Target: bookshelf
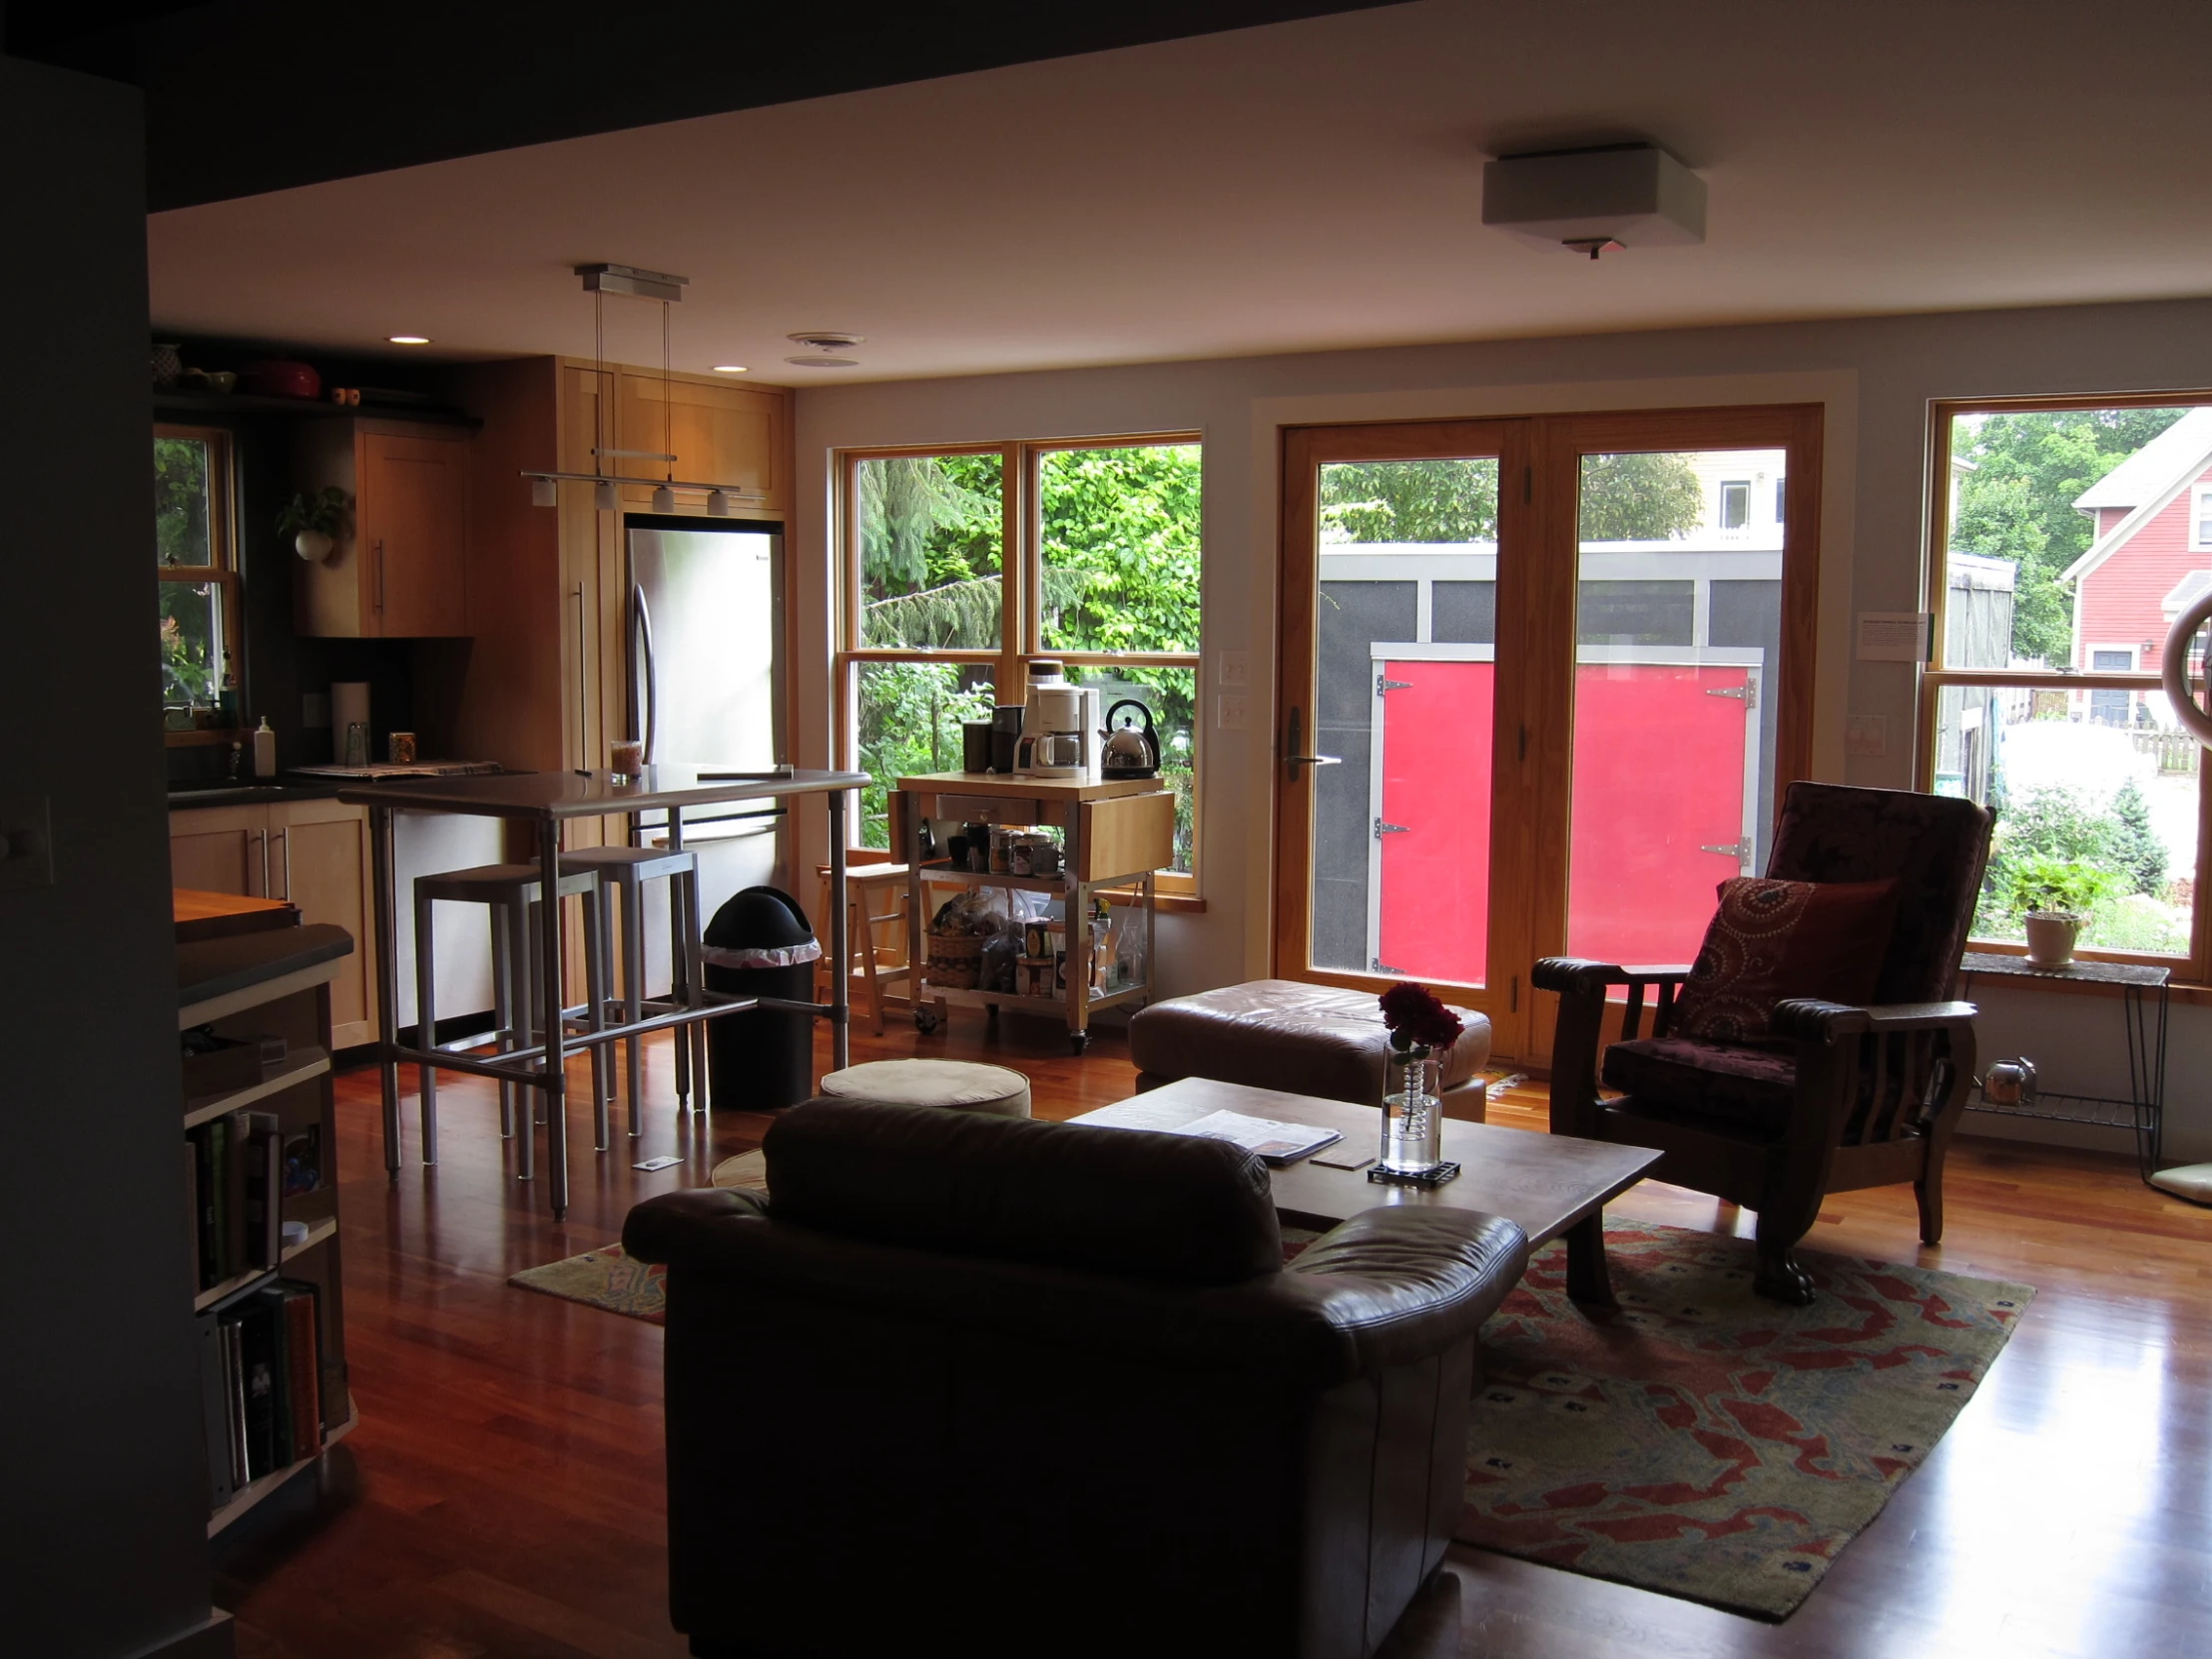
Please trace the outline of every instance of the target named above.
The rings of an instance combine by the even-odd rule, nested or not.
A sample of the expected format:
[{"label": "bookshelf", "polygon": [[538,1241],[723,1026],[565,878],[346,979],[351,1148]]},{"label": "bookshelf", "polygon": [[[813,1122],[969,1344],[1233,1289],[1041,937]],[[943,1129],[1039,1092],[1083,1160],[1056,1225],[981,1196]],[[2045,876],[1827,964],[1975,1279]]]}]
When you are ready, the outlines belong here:
[{"label": "bookshelf", "polygon": [[[330,1040],[330,987],[354,941],[336,926],[300,925],[296,908],[262,906],[234,918],[241,929],[210,938],[204,925],[179,929],[179,1033],[205,1031],[228,1041],[268,1041],[258,1079],[190,1098],[179,1088],[190,1259],[187,1272],[202,1363],[203,1407],[209,1458],[209,1536],[214,1537],[285,1484],[317,1468],[323,1453],[358,1424],[346,1377]],[[208,895],[180,893],[178,911],[202,921]]]}]

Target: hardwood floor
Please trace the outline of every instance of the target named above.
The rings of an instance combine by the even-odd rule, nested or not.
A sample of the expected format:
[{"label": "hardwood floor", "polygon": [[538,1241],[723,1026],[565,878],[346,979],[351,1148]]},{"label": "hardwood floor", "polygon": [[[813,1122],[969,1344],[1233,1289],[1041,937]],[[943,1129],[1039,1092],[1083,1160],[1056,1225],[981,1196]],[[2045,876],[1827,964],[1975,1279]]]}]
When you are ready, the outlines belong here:
[{"label": "hardwood floor", "polygon": [[[515,1185],[488,1085],[441,1079],[441,1165],[408,1164],[394,1187],[382,1175],[373,1071],[339,1080],[348,1349],[361,1426],[329,1456],[322,1481],[269,1502],[217,1545],[218,1599],[236,1614],[246,1659],[466,1659],[480,1655],[648,1659],[687,1652],[665,1620],[660,1329],[507,1287],[509,1273],[610,1242],[636,1200],[704,1180],[717,1159],[759,1144],[765,1115],[678,1119],[667,1039],[650,1044],[645,1138],[595,1156],[586,1112],[573,1112],[574,1205],[556,1225],[535,1189]],[[2212,1214],[2147,1191],[2119,1161],[1969,1139],[1950,1156],[1948,1237],[1939,1252],[1920,1249],[1909,1188],[1850,1194],[1825,1208],[1811,1245],[2032,1283],[2037,1302],[1959,1422],[1793,1618],[1779,1626],[1464,1548],[1384,1650],[1393,1659],[1486,1655],[1586,1659],[1642,1655],[2198,1655],[2212,1626]],[[961,1013],[945,1036],[854,1037],[855,1059],[929,1053],[1001,1060],[1032,1075],[1038,1115],[1063,1118],[1133,1092],[1125,1044],[1106,1033],[1076,1062],[1053,1025],[1008,1016],[991,1040],[979,1018]],[[1693,1194],[1646,1185],[1617,1204],[1621,1212],[1689,1227],[1748,1232],[1752,1221]],[[1492,1121],[1542,1129],[1542,1092],[1522,1087],[1492,1106]],[[629,1165],[659,1153],[686,1161],[651,1175]]]}]

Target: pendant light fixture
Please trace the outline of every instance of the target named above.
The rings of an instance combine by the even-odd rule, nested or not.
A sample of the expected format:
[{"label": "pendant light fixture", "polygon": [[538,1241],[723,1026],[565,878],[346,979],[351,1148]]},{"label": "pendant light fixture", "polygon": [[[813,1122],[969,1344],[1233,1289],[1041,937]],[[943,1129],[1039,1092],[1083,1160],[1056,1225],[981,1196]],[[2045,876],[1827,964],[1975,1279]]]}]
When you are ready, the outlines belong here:
[{"label": "pendant light fixture", "polygon": [[[679,481],[674,476],[671,346],[671,305],[680,299],[689,277],[611,264],[593,264],[573,268],[593,298],[595,342],[595,424],[592,473],[526,469],[520,475],[531,480],[533,505],[556,506],[561,480],[592,484],[594,508],[605,511],[621,511],[620,476],[607,470],[608,459],[662,462],[665,477],[651,490],[650,507],[655,514],[673,514],[679,510],[679,492],[705,492],[709,516],[729,517],[737,503],[765,501],[764,492],[732,483]],[[612,399],[608,396],[604,335],[604,295],[610,292],[652,300],[661,304],[664,449],[647,451],[611,447]]]}]

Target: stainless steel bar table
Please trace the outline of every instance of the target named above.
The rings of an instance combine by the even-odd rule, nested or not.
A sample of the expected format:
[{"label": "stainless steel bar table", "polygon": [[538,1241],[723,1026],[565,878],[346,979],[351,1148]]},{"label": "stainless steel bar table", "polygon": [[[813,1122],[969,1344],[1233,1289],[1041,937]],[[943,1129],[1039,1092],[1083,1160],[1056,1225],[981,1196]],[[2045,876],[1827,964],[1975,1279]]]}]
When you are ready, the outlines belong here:
[{"label": "stainless steel bar table", "polygon": [[541,943],[546,964],[542,1043],[487,1059],[444,1052],[430,1039],[405,1048],[396,1039],[397,975],[391,814],[400,809],[513,819],[534,824],[543,892],[557,892],[560,826],[570,820],[667,809],[673,845],[680,845],[683,809],[819,795],[827,802],[831,879],[830,960],[846,961],[845,819],[847,794],[869,782],[864,773],[782,769],[772,774],[746,773],[664,763],[647,768],[635,781],[617,784],[608,773],[535,773],[397,781],[342,790],[338,799],[369,809],[378,975],[378,1041],[385,1164],[394,1183],[402,1161],[398,1073],[401,1065],[425,1065],[517,1082],[543,1090],[547,1098],[549,1195],[555,1218],[565,1217],[569,1199],[565,1104],[565,1059],[574,1050],[650,1031],[691,1027],[709,1019],[768,1005],[830,1019],[835,1068],[848,1064],[848,989],[843,972],[833,973],[829,1004],[735,997],[687,984],[647,1016],[571,1037],[564,1018],[562,906],[556,901],[540,904]]}]

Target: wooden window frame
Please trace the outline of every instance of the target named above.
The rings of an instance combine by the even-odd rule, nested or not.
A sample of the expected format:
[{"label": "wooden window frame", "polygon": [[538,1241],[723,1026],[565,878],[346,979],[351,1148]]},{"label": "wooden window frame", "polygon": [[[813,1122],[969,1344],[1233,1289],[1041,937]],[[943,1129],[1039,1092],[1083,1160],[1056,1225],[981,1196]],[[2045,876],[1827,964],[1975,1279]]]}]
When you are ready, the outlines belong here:
[{"label": "wooden window frame", "polygon": [[[156,423],[151,437],[205,442],[209,447],[209,534],[212,563],[205,566],[157,565],[157,581],[194,586],[216,586],[220,593],[224,651],[219,680],[226,685],[242,684],[244,637],[237,517],[235,435],[229,428]],[[164,732],[166,747],[203,746],[237,741],[244,727]]]},{"label": "wooden window frame", "polygon": [[[1961,415],[2212,405],[2212,388],[2184,390],[1932,401],[1926,451],[1927,538],[1924,561],[1928,610],[1932,616],[1933,660],[1921,672],[1915,788],[1934,790],[1941,693],[1952,688],[2060,690],[2070,693],[2121,689],[2132,694],[2163,689],[2157,673],[1950,668],[1945,665],[1948,546],[1951,504],[1951,446],[1954,421]],[[2080,946],[2077,954],[2086,959],[2169,967],[2176,985],[2212,985],[2212,905],[2193,900],[2189,950],[2179,955]],[[2199,766],[2197,851],[2193,872],[2201,895],[2206,871],[2212,868],[2212,766]],[[2000,954],[2025,955],[2022,941],[1970,937],[1968,949]]]},{"label": "wooden window frame", "polygon": [[[1193,672],[1196,695],[1192,737],[1192,869],[1188,872],[1161,871],[1155,877],[1155,891],[1161,908],[1201,909],[1199,833],[1205,789],[1203,648],[1188,652],[1087,652],[1044,649],[1040,640],[1043,537],[1040,465],[1045,455],[1075,450],[1205,445],[1203,434],[1190,430],[969,443],[853,448],[834,453],[837,647],[833,660],[836,765],[857,766],[857,682],[860,665],[873,662],[991,664],[996,694],[1025,685],[1029,660],[1042,657],[1074,668],[1185,668]],[[852,511],[859,462],[884,458],[992,454],[1002,457],[1001,636],[998,648],[930,650],[860,646],[860,534],[857,514]],[[1203,635],[1204,529],[1201,525],[1201,630]],[[862,831],[855,814],[847,831],[855,837]]]}]

